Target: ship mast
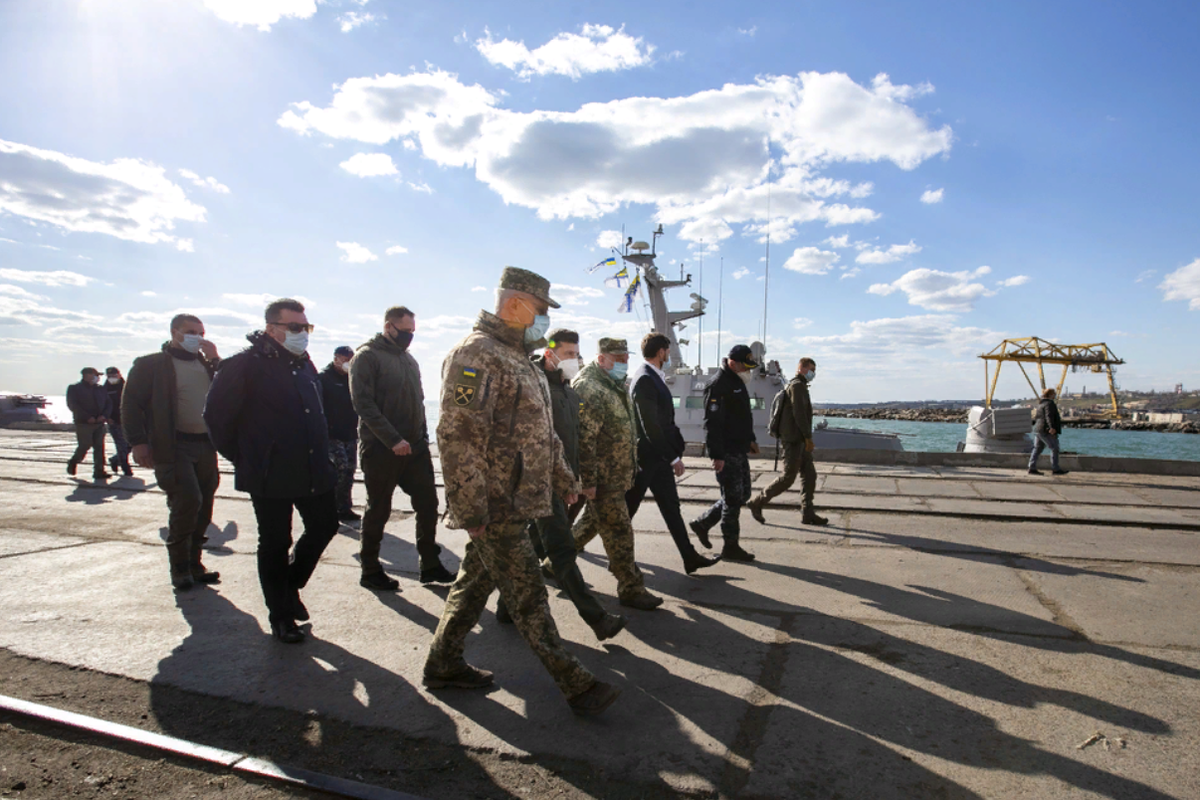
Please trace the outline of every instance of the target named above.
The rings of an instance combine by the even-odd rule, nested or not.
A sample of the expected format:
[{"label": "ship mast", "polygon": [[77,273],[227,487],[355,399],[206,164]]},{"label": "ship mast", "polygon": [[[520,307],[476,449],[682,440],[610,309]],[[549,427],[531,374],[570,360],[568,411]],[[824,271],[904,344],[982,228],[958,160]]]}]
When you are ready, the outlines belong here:
[{"label": "ship mast", "polygon": [[622,259],[639,269],[650,307],[653,320],[654,330],[667,336],[670,341],[670,354],[673,362],[681,367],[686,366],[676,335],[676,326],[681,322],[704,315],[703,304],[697,303],[700,308],[695,308],[685,311],[671,311],[667,308],[664,292],[669,289],[689,285],[692,277],[689,273],[681,280],[669,280],[664,278],[655,267],[657,237],[664,235],[661,224],[654,233],[654,245],[648,245],[644,242],[633,242],[632,247],[633,253],[626,252],[621,254]]}]

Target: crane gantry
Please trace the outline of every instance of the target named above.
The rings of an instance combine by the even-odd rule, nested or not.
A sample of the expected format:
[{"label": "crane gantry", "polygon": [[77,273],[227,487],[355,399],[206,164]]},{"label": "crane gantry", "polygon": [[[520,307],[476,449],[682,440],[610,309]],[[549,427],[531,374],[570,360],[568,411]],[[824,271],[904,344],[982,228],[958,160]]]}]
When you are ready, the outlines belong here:
[{"label": "crane gantry", "polygon": [[[1057,387],[1057,394],[1061,394],[1068,370],[1074,371],[1082,368],[1094,373],[1107,372],[1112,408],[1105,416],[1120,417],[1113,372],[1113,366],[1124,365],[1124,361],[1111,352],[1105,343],[1070,345],[1054,343],[1035,337],[1005,340],[993,350],[979,356],[985,364],[986,407],[991,407],[1002,363],[1009,361],[1017,363],[1036,398],[1047,389],[1043,365],[1047,364],[1063,366],[1063,372]],[[1037,363],[1041,393],[1034,385],[1024,367],[1025,363]],[[997,365],[992,375],[989,366],[989,361],[995,361]]]}]

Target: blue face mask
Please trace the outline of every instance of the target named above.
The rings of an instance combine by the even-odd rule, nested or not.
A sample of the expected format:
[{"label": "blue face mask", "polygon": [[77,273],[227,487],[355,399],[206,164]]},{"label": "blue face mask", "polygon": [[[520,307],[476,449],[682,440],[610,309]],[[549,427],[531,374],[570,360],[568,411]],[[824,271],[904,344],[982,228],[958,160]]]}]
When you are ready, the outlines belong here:
[{"label": "blue face mask", "polygon": [[548,315],[536,315],[532,324],[524,330],[524,340],[528,345],[542,340],[549,329],[550,321]]},{"label": "blue face mask", "polygon": [[662,369],[664,372],[669,369],[672,365],[672,360],[670,356],[668,356],[662,365]]},{"label": "blue face mask", "polygon": [[615,362],[612,369],[608,370],[607,374],[616,381],[620,382],[624,380],[627,374],[629,364],[620,362]]}]

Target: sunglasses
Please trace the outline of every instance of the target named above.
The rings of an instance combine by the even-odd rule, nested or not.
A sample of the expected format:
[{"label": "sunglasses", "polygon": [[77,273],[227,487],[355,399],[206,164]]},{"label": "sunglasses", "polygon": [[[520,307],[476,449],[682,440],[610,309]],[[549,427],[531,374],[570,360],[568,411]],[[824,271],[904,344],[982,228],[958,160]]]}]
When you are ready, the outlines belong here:
[{"label": "sunglasses", "polygon": [[305,332],[309,333],[313,332],[315,326],[311,324],[300,323],[296,322],[286,323],[280,323],[272,322],[267,324],[285,328],[288,332],[295,333]]}]

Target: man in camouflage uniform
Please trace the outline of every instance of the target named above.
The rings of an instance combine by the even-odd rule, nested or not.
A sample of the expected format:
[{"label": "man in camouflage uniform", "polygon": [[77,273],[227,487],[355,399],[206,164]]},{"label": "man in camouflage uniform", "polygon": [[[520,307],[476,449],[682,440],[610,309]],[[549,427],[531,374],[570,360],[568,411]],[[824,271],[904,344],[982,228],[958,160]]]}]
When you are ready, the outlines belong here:
[{"label": "man in camouflage uniform", "polygon": [[550,612],[546,589],[526,526],[533,520],[552,514],[551,492],[573,501],[579,489],[553,428],[549,390],[544,372],[529,361],[526,349],[542,341],[549,327],[548,307],[559,307],[549,297],[549,281],[532,272],[506,266],[502,274],[495,313],[481,312],[472,333],[450,351],[443,364],[441,414],[437,430],[450,528],[466,529],[470,537],[456,580],[451,589],[424,668],[424,685],[429,688],[481,688],[492,684],[492,673],[467,664],[463,657],[466,637],[478,620],[493,589],[497,589],[522,636],[549,671],[576,714],[598,714],[610,705],[621,690],[596,679],[564,646]]},{"label": "man in camouflage uniform", "polygon": [[623,339],[601,338],[597,360],[587,365],[571,384],[582,400],[580,419],[580,478],[587,501],[584,512],[572,530],[577,547],[580,551],[599,533],[609,561],[609,569],[617,579],[620,605],[646,610],[656,609],[664,601],[646,590],[643,577],[634,558],[634,534],[624,494],[632,487],[637,472],[636,439],[630,400],[624,385],[628,362],[627,342]]}]

